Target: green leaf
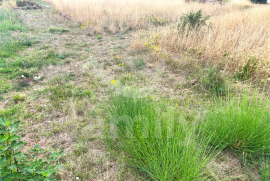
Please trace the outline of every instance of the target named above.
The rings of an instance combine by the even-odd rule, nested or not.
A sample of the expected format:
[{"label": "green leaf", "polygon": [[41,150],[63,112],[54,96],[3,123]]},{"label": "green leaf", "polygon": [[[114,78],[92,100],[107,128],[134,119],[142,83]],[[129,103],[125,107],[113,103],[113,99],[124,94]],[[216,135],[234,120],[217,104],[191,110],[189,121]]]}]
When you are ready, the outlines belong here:
[{"label": "green leaf", "polygon": [[25,142],[21,141],[19,142],[15,142],[17,143],[12,144],[12,149],[15,151],[21,147],[22,146],[26,144]]},{"label": "green leaf", "polygon": [[0,166],[1,168],[5,165],[6,161],[7,161],[5,157],[2,157],[0,160]]},{"label": "green leaf", "polygon": [[7,141],[12,141],[22,138],[20,136],[14,135],[12,136],[10,136]]},{"label": "green leaf", "polygon": [[7,120],[5,119],[0,118],[0,125],[5,126],[6,126],[6,124]]},{"label": "green leaf", "polygon": [[0,144],[2,142],[6,142],[7,139],[6,136],[2,135],[0,135]]}]

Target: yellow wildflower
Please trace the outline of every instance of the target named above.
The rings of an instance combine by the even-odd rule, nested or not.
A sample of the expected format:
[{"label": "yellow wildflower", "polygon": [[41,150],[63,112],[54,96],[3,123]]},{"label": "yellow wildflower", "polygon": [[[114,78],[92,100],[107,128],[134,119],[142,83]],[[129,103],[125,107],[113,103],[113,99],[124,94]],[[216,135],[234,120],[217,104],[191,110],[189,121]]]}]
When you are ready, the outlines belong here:
[{"label": "yellow wildflower", "polygon": [[160,50],[158,46],[154,46],[154,50],[157,52],[161,51]]},{"label": "yellow wildflower", "polygon": [[147,42],[146,41],[145,46],[149,47],[147,46],[149,46]]},{"label": "yellow wildflower", "polygon": [[118,57],[117,55],[117,59],[120,59],[119,55]]},{"label": "yellow wildflower", "polygon": [[177,102],[176,105],[177,106],[178,106]]},{"label": "yellow wildflower", "polygon": [[154,99],[154,96],[151,96],[152,99]]},{"label": "yellow wildflower", "polygon": [[119,66],[123,66],[123,63],[119,63]]},{"label": "yellow wildflower", "polygon": [[111,85],[116,85],[117,84],[116,80],[112,80],[111,83]]}]

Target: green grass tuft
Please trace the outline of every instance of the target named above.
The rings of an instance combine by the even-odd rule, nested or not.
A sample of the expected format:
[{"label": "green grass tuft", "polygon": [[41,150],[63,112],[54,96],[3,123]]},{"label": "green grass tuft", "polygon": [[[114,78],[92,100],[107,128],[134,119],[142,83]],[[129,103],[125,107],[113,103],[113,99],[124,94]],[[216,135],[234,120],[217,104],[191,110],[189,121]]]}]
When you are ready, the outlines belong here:
[{"label": "green grass tuft", "polygon": [[[106,132],[108,137],[108,143],[114,150],[118,150],[126,154],[126,157],[131,166],[136,168],[147,177],[152,180],[162,180],[166,181],[181,180],[203,180],[206,176],[204,168],[209,158],[204,147],[200,143],[195,135],[194,126],[186,124],[181,117],[181,115],[172,107],[168,106],[164,103],[155,101],[149,97],[141,97],[142,95],[133,91],[127,92],[117,91],[121,94],[112,94],[109,106],[106,106],[106,110],[108,114],[108,121],[110,126],[114,125],[117,128],[114,135]],[[112,130],[108,128],[107,131]]]},{"label": "green grass tuft", "polygon": [[270,150],[270,131],[269,133],[270,126],[270,115],[269,108],[270,104],[269,100],[263,97],[263,94],[258,94],[247,92],[245,91],[242,96],[234,100],[229,94],[225,102],[221,100],[217,101],[217,104],[211,107],[204,117],[201,127],[202,131],[206,137],[212,136],[210,142],[211,144],[221,148],[227,148],[231,149],[236,152],[241,153],[247,153],[253,155],[261,154]]}]

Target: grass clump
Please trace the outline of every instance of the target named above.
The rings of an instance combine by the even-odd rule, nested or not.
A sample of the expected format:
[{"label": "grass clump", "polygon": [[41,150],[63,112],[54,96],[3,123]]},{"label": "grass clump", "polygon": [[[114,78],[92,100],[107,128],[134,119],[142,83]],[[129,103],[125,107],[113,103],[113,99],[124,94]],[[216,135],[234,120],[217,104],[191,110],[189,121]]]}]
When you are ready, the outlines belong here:
[{"label": "grass clump", "polygon": [[109,106],[106,106],[106,110],[108,114],[107,120],[110,127],[107,128],[108,144],[114,149],[126,154],[128,162],[142,173],[148,178],[154,180],[162,180],[166,181],[179,180],[202,180],[205,176],[205,166],[209,158],[206,154],[204,147],[199,144],[192,125],[187,124],[181,120],[181,115],[175,111],[175,108],[169,107],[164,103],[155,101],[149,97],[144,97],[135,91],[128,91],[126,92],[120,91],[120,94],[112,94]]},{"label": "grass clump", "polygon": [[207,137],[213,134],[215,135],[211,137],[210,142],[214,146],[225,149],[226,148],[230,149],[237,153],[246,153],[252,155],[261,154],[270,150],[270,131],[269,133],[270,126],[270,117],[269,108],[270,104],[269,100],[263,97],[263,95],[255,94],[256,93],[250,94],[249,92],[245,91],[242,96],[234,100],[229,94],[224,104],[222,100],[217,101],[217,104],[211,107],[204,117],[202,124],[200,125],[202,129],[202,133]]},{"label": "grass clump", "polygon": [[69,29],[59,28],[53,27],[49,29],[49,32],[52,33],[57,34],[61,34],[66,33],[70,31]]},{"label": "grass clump", "polygon": [[133,59],[133,63],[135,67],[136,70],[143,70],[145,67],[146,63],[144,59],[140,58],[135,58],[137,59]]}]

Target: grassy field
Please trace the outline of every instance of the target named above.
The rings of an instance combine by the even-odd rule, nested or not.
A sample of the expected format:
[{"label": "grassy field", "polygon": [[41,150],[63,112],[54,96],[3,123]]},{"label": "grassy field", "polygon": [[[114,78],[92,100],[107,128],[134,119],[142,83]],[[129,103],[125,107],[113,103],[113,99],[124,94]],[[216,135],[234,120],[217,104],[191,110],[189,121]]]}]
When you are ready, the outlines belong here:
[{"label": "grassy field", "polygon": [[[3,1],[0,10],[0,131],[1,177],[11,180],[18,180],[19,176],[7,176],[21,171],[25,174],[24,179],[44,180],[40,176],[62,180],[154,180],[158,181],[191,180],[270,180],[269,154],[270,148],[270,109],[269,86],[270,81],[269,66],[270,51],[269,5],[253,4],[247,1],[218,4],[188,3],[177,0],[98,0],[83,0],[79,1],[63,0],[31,0],[30,3],[16,5],[15,1]],[[28,159],[29,163],[18,159],[20,154],[30,154],[36,153]],[[35,158],[43,151],[42,160],[49,159],[48,164]],[[23,144],[17,140],[26,142],[23,148],[17,149],[17,144]],[[24,168],[17,163],[26,163]],[[58,172],[58,163],[62,166]],[[17,120],[22,123],[19,128]],[[33,7],[43,7],[37,10]]]}]

